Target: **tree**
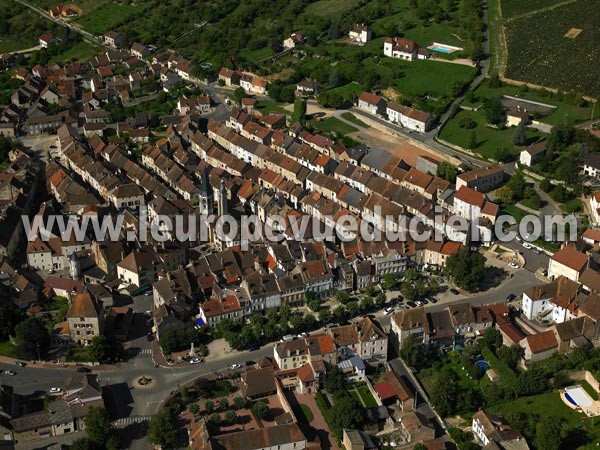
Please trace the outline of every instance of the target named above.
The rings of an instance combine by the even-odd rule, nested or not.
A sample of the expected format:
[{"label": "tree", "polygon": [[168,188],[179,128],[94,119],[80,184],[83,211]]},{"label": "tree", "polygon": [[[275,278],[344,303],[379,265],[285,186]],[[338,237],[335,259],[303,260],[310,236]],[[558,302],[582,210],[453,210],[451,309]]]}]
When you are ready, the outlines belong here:
[{"label": "tree", "polygon": [[396,285],[398,281],[396,275],[397,274],[389,273],[384,275],[382,282],[382,286],[384,290],[389,290],[393,289]]},{"label": "tree", "polygon": [[94,450],[94,447],[92,443],[89,438],[85,437],[83,437],[76,440],[69,446],[69,450]]},{"label": "tree", "polygon": [[239,396],[234,398],[234,408],[237,410],[241,409],[245,407],[247,402],[245,398]]},{"label": "tree", "polygon": [[351,396],[347,392],[343,392],[334,397],[334,404],[331,409],[331,420],[333,425],[341,429],[348,428],[359,429],[364,425],[365,419],[365,412],[358,400]]},{"label": "tree", "polygon": [[222,423],[222,419],[220,414],[218,413],[214,413],[209,417],[209,421],[215,425],[218,426]]},{"label": "tree", "polygon": [[14,305],[14,304],[7,299],[1,299],[2,303],[0,303],[0,339],[7,339],[9,336],[14,334],[16,326],[23,318],[18,309]]},{"label": "tree", "polygon": [[20,358],[33,360],[42,358],[46,355],[50,343],[50,339],[48,331],[43,322],[39,318],[31,317],[18,324],[15,329],[15,335],[16,345],[15,352]]},{"label": "tree", "polygon": [[496,353],[498,349],[502,346],[503,341],[501,333],[495,328],[487,328],[479,340],[477,345],[482,346],[479,348],[487,348]]},{"label": "tree", "polygon": [[147,432],[150,443],[161,446],[164,449],[171,449],[176,448],[177,441],[176,436],[177,429],[176,429],[174,413],[168,408],[166,408],[161,410],[153,416],[149,423]]},{"label": "tree", "polygon": [[515,146],[521,147],[526,145],[527,143],[527,137],[526,133],[525,122],[521,121],[517,127],[513,136],[513,142]]},{"label": "tree", "polygon": [[449,256],[446,263],[446,272],[458,287],[468,290],[472,290],[476,288],[482,280],[485,275],[485,257],[480,253],[467,248],[459,251],[457,254]]},{"label": "tree", "polygon": [[292,117],[292,122],[296,123],[305,124],[306,112],[307,108],[306,105],[306,100],[298,98],[294,100],[294,111]]},{"label": "tree", "polygon": [[340,303],[345,304],[349,301],[350,297],[350,295],[345,291],[341,291],[341,290],[336,292],[335,297]]},{"label": "tree", "polygon": [[225,414],[225,420],[230,424],[235,424],[237,419],[237,415],[235,411],[231,410],[228,410]]},{"label": "tree", "polygon": [[526,181],[522,172],[518,171],[513,174],[506,186],[512,191],[514,199],[519,200],[525,198],[525,191],[528,186]]},{"label": "tree", "polygon": [[105,448],[116,448],[117,439],[113,428],[112,427],[107,410],[103,408],[91,407],[84,421],[87,436],[94,448],[102,449]]},{"label": "tree", "polygon": [[439,164],[437,168],[436,175],[452,183],[455,183],[458,172],[457,167],[448,162],[444,161]]},{"label": "tree", "polygon": [[344,386],[344,379],[342,371],[335,365],[327,367],[327,371],[325,375],[324,384],[326,390],[332,394],[343,390]]},{"label": "tree", "polygon": [[189,410],[191,414],[195,415],[199,414],[200,410],[200,408],[198,404],[197,403],[193,403],[189,406]]},{"label": "tree", "polygon": [[214,402],[211,400],[207,400],[205,403],[204,407],[206,414],[211,414],[214,410]]},{"label": "tree", "polygon": [[540,418],[536,426],[535,442],[538,449],[551,450],[558,450],[561,446],[562,441],[565,437],[563,419],[555,416],[545,416]]},{"label": "tree", "polygon": [[254,415],[260,419],[265,419],[269,411],[269,408],[264,401],[259,401],[255,403],[254,403],[252,407],[252,411]]},{"label": "tree", "polygon": [[487,122],[494,125],[498,125],[502,121],[504,114],[504,108],[499,98],[489,98],[485,100],[483,104],[483,108],[486,118]]},{"label": "tree", "polygon": [[104,363],[121,359],[123,352],[123,345],[118,341],[112,340],[103,335],[99,335],[93,337],[87,348],[87,354],[91,361]]},{"label": "tree", "polygon": [[498,74],[499,73],[494,73],[490,76],[489,83],[489,87],[492,88],[498,88],[502,87],[502,82]]},{"label": "tree", "polygon": [[477,136],[475,130],[473,130],[469,136],[469,140],[467,145],[468,149],[469,149],[473,150],[477,148],[478,144]]},{"label": "tree", "polygon": [[242,98],[243,99],[245,95],[245,91],[242,87],[237,87],[232,95],[232,97],[235,103],[239,106],[241,106],[242,102]]},{"label": "tree", "polygon": [[421,343],[417,343],[410,334],[405,340],[404,338],[402,345],[400,349],[399,355],[404,362],[409,366],[414,368],[418,370],[423,367],[426,361],[425,358],[424,348]]},{"label": "tree", "polygon": [[452,415],[457,412],[457,399],[460,393],[460,389],[455,379],[454,374],[448,373],[438,374],[434,379],[431,389],[431,401],[441,416],[445,417]]}]

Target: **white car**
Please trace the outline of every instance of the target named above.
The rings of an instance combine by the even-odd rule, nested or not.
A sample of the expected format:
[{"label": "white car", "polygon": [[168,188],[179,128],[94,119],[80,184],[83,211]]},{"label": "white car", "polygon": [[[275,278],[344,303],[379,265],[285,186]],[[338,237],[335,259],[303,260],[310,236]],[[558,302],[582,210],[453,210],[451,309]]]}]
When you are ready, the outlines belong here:
[{"label": "white car", "polygon": [[49,393],[52,394],[57,394],[61,392],[61,388],[57,387],[53,387],[49,389]]},{"label": "white car", "polygon": [[16,372],[12,370],[5,370],[3,373],[6,375],[11,376],[15,376],[16,374]]},{"label": "white car", "polygon": [[198,364],[203,362],[203,359],[201,358],[194,358],[190,360],[190,364]]},{"label": "white car", "polygon": [[394,310],[394,308],[392,307],[387,307],[386,309],[385,307],[384,314],[387,315],[391,314]]},{"label": "white car", "polygon": [[529,243],[528,242],[524,242],[523,245],[524,248],[528,249],[532,249],[532,245]]},{"label": "white car", "polygon": [[242,368],[243,367],[239,364],[235,363],[230,366],[231,370],[234,370]]},{"label": "white car", "polygon": [[423,302],[421,300],[417,300],[416,302],[415,300],[415,304],[420,307],[421,306],[423,306]]},{"label": "white car", "polygon": [[305,338],[309,335],[305,332],[303,332],[297,335],[297,336],[299,339],[304,338]]},{"label": "white car", "polygon": [[513,262],[511,262],[507,265],[513,269],[519,269],[519,265]]}]

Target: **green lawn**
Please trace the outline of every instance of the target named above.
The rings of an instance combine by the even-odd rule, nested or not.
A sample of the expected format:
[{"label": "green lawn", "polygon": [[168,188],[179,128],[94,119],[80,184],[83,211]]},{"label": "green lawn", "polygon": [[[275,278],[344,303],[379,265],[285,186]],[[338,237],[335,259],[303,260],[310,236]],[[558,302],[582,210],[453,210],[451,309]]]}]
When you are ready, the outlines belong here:
[{"label": "green lawn", "polygon": [[593,400],[598,400],[599,398],[598,394],[587,381],[584,380],[576,384],[579,384]]},{"label": "green lawn", "polygon": [[17,358],[14,352],[15,346],[9,341],[3,341],[5,342],[0,342],[0,355],[7,357],[13,358]]},{"label": "green lawn", "polygon": [[513,216],[517,222],[518,223],[527,215],[531,214],[530,213],[516,206],[512,205],[502,205],[501,207],[500,214],[507,214]]},{"label": "green lawn", "polygon": [[0,40],[0,53],[14,52],[15,51],[21,50],[35,46],[38,43],[33,43],[25,39],[18,39],[12,40]]},{"label": "green lawn", "polygon": [[141,11],[142,7],[111,2],[104,5],[81,17],[77,22],[86,30],[94,34],[101,35],[114,28],[118,25],[126,21],[128,17],[134,13]]},{"label": "green lawn", "polygon": [[273,50],[269,47],[265,47],[258,49],[254,50],[244,49],[240,51],[240,56],[249,61],[256,62],[261,61],[273,55]]},{"label": "green lawn", "polygon": [[319,121],[315,120],[308,121],[308,125],[312,126],[318,131],[323,133],[334,132],[338,134],[347,134],[359,131],[358,129],[334,117],[328,117],[324,119]]},{"label": "green lawn", "polygon": [[552,416],[564,418],[569,426],[575,426],[582,423],[584,415],[575,411],[564,404],[560,397],[558,392],[555,391],[530,397],[524,397],[489,408],[490,412],[496,414],[503,416],[509,413],[517,412],[529,414],[536,414],[540,416]]},{"label": "green lawn", "polygon": [[355,82],[351,82],[351,83],[329,90],[333,92],[338,92],[344,99],[350,102],[354,103],[361,94],[363,90],[359,83]]},{"label": "green lawn", "polygon": [[313,420],[313,414],[311,410],[308,406],[304,404],[300,404],[301,409],[304,415],[307,422],[307,423],[311,423]]},{"label": "green lawn", "polygon": [[101,52],[100,48],[85,41],[81,41],[63,53],[52,58],[52,61],[60,63],[65,63],[73,61],[85,61],[90,59]]},{"label": "green lawn", "polygon": [[367,386],[363,385],[356,389],[357,390],[366,408],[374,408],[378,406],[378,404],[369,390]]},{"label": "green lawn", "polygon": [[341,16],[345,13],[354,8],[358,4],[358,0],[321,0],[309,5],[305,10],[305,14],[310,15],[315,15],[320,17],[329,18]]},{"label": "green lawn", "polygon": [[[426,47],[430,45],[434,42],[450,45],[463,48],[468,53],[471,49],[471,44],[458,38],[456,34],[458,30],[450,28],[446,23],[434,23],[427,26],[420,25],[406,31],[406,37],[413,40],[423,47]],[[439,52],[433,52],[438,57],[449,59],[453,59],[463,54],[461,52],[455,52],[451,54],[446,54]],[[433,51],[427,50],[431,53]]]},{"label": "green lawn", "polygon": [[277,103],[273,101],[265,101],[261,100],[257,102],[256,108],[264,115],[271,113],[291,114],[290,112],[283,107],[283,104]]},{"label": "green lawn", "polygon": [[477,69],[468,66],[440,61],[428,60],[405,61],[387,57],[375,57],[364,61],[366,66],[376,64],[376,70],[380,73],[391,72],[396,79],[393,87],[406,96],[421,96],[430,95],[436,97],[448,97],[453,96],[455,85],[468,83],[475,75]]},{"label": "green lawn", "polygon": [[[514,157],[518,156],[518,150],[515,149],[513,139],[516,128],[507,128],[500,130],[486,126],[486,120],[484,115],[480,112],[461,110],[450,120],[446,124],[442,130],[440,136],[442,139],[466,149],[469,148],[470,138],[474,130],[477,141],[477,147],[472,150],[486,158],[494,159],[495,154],[500,148]],[[535,142],[541,138],[545,134],[527,127],[527,135],[529,144]],[[460,125],[462,117],[467,117],[476,122],[477,126],[472,129],[461,128]]]},{"label": "green lawn", "polygon": [[369,128],[369,125],[368,125],[354,116],[351,112],[345,112],[341,114],[341,117],[348,121],[353,123],[358,126],[364,128]]},{"label": "green lawn", "polygon": [[539,210],[539,208],[529,199],[523,199],[519,202],[524,206],[525,206],[534,210]]}]

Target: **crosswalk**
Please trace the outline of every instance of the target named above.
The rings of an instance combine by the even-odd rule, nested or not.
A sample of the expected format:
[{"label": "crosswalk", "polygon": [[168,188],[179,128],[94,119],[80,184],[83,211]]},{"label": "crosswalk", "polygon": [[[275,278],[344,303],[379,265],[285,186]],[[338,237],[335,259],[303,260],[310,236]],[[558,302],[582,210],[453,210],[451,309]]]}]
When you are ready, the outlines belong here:
[{"label": "crosswalk", "polygon": [[133,417],[129,417],[121,418],[113,422],[114,426],[119,427],[125,427],[132,424],[136,424],[148,422],[151,418],[151,416],[131,416]]},{"label": "crosswalk", "polygon": [[129,348],[128,350],[130,357],[151,357],[152,355],[152,349],[148,348],[145,349],[141,349],[137,347],[132,347],[134,348]]}]

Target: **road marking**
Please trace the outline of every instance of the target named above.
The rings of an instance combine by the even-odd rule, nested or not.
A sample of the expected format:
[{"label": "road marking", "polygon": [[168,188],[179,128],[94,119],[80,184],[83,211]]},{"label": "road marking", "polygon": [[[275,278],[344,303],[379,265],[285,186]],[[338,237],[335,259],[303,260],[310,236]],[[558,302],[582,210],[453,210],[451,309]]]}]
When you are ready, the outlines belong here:
[{"label": "road marking", "polygon": [[148,422],[151,418],[151,416],[131,416],[133,417],[129,417],[121,418],[119,419],[114,422],[114,425],[118,427],[126,427],[126,426],[131,424]]}]

